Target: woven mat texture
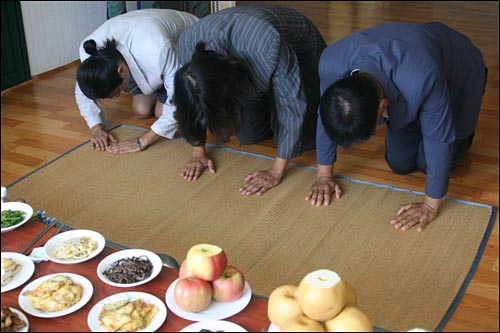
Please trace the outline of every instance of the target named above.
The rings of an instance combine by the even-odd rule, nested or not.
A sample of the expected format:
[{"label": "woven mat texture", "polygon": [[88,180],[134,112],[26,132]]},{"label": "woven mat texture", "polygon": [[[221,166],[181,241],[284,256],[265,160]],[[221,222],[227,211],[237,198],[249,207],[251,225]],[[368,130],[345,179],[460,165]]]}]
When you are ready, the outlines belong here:
[{"label": "woven mat texture", "polygon": [[[181,262],[192,245],[200,243],[217,244],[225,250],[229,263],[238,267],[244,272],[254,294],[268,296],[276,287],[286,284],[297,284],[309,272],[324,268],[333,270],[353,286],[358,296],[360,309],[367,313],[377,327],[388,330],[401,331],[416,327],[434,330],[442,319],[463,283],[477,252],[491,213],[490,209],[454,201],[445,201],[438,217],[422,234],[413,229],[405,233],[394,230],[389,222],[400,205],[421,200],[421,196],[402,191],[339,179],[344,196],[328,207],[315,208],[303,199],[315,176],[315,170],[291,166],[281,184],[262,196],[241,196],[238,190],[248,172],[270,168],[272,160],[211,146],[207,151],[216,163],[217,174],[205,172],[198,181],[187,182],[179,175],[191,156],[191,147],[183,140],[159,140],[144,152],[117,156],[94,151],[86,143],[11,186],[8,193],[15,197],[24,197],[35,210],[44,209],[47,214],[74,228],[91,229],[102,233],[107,240],[133,248],[141,248],[170,254]],[[137,136],[141,133],[136,128],[120,127],[113,132],[120,140]]]}]

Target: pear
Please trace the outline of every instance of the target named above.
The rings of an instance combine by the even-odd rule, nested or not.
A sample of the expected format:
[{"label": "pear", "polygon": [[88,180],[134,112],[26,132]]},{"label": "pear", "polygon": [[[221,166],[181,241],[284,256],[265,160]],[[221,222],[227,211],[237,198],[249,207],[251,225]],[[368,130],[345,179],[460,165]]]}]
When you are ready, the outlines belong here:
[{"label": "pear", "polygon": [[337,273],[326,269],[321,269],[307,274],[300,283],[297,290],[297,298],[304,314],[311,319],[318,321],[325,321],[333,318],[343,309],[347,302],[357,302],[353,289],[344,282]]},{"label": "pear", "polygon": [[365,313],[360,310],[356,307],[350,306],[346,306],[338,315],[333,318],[324,322],[325,326],[327,332],[373,332],[373,326],[370,320]]},{"label": "pear", "polygon": [[285,321],[292,317],[303,314],[301,307],[298,301],[295,296],[297,291],[297,286],[293,285],[284,285],[275,289],[270,295],[268,302],[268,317],[271,322],[277,326],[281,330]]}]

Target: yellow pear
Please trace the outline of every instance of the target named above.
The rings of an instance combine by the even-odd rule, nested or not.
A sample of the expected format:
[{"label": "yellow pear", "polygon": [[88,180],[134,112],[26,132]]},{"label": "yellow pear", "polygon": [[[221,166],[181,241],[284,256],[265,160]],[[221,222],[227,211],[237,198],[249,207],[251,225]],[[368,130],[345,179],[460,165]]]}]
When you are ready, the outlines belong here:
[{"label": "yellow pear", "polygon": [[346,304],[347,298],[353,298],[352,294],[353,290],[342,280],[338,274],[330,270],[323,269],[312,272],[306,275],[301,282],[297,290],[297,298],[302,310],[307,317],[317,321],[325,321],[330,319],[337,315]]},{"label": "yellow pear", "polygon": [[282,329],[281,327],[279,332],[325,332],[324,327],[320,323],[316,321],[311,319],[304,315],[299,315],[290,318],[284,322]]},{"label": "yellow pear", "polygon": [[360,310],[356,307],[350,306],[346,306],[338,315],[333,318],[329,320],[325,321],[325,327],[327,332],[373,332],[373,326],[370,320],[365,313]]},{"label": "yellow pear", "polygon": [[281,329],[285,321],[290,318],[299,315],[303,314],[299,303],[295,296],[297,290],[297,286],[293,285],[284,285],[275,289],[270,295],[268,302],[268,317],[270,321]]},{"label": "yellow pear", "polygon": [[346,306],[357,306],[358,302],[356,293],[354,289],[350,284],[345,281],[342,281],[345,283],[346,287]]}]

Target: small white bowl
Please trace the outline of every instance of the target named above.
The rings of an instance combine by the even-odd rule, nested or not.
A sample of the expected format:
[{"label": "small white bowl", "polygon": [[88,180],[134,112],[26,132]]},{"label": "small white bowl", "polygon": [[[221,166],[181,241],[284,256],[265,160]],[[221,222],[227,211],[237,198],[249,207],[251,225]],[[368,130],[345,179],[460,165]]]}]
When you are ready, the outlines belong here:
[{"label": "small white bowl", "polygon": [[[162,262],[160,257],[155,253],[147,250],[137,249],[129,249],[125,250],[119,251],[109,255],[100,262],[97,268],[97,274],[100,279],[107,284],[118,287],[132,287],[144,284],[152,280],[161,272],[162,268]],[[148,278],[137,282],[131,283],[119,283],[112,281],[105,276],[104,272],[110,268],[113,263],[121,259],[128,258],[137,257],[141,256],[146,256],[151,262],[153,266],[151,274]]]},{"label": "small white bowl", "polygon": [[[58,234],[50,239],[45,243],[44,248],[45,256],[51,261],[62,264],[74,264],[83,262],[91,259],[98,255],[104,248],[106,243],[105,239],[100,233],[90,230],[73,230],[65,232]],[[97,248],[91,253],[86,257],[76,260],[64,260],[58,259],[55,255],[56,250],[63,242],[68,240],[83,237],[87,237],[96,242]]]},{"label": "small white bowl", "polygon": [[8,202],[4,203],[1,203],[1,211],[9,210],[16,211],[22,211],[26,214],[23,220],[15,225],[9,227],[3,228],[1,228],[1,233],[11,231],[19,227],[29,221],[33,214],[33,208],[29,205],[25,203],[19,202]]}]

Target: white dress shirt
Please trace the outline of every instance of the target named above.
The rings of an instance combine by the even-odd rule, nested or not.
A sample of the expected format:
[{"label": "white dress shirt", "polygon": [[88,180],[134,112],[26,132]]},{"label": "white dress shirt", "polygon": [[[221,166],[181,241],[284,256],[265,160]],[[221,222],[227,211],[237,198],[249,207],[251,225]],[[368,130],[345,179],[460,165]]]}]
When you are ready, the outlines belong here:
[{"label": "white dress shirt", "polygon": [[[167,100],[163,106],[163,114],[152,124],[151,129],[158,135],[172,139],[178,127],[174,117],[175,106],[171,103],[174,89],[174,77],[179,65],[176,53],[176,45],[181,33],[199,19],[192,14],[166,9],[145,9],[130,12],[113,18],[107,21],[83,41],[80,46],[80,58],[82,62],[90,56],[83,48],[84,41],[91,39],[95,40],[98,48],[103,46],[105,40],[114,38],[117,43],[117,49],[122,55],[129,68],[131,75],[143,94],[148,95],[152,94],[163,85],[167,93]],[[106,125],[102,111],[96,103],[84,95],[77,83],[75,89],[75,96],[80,112],[90,129],[98,124]]]}]

